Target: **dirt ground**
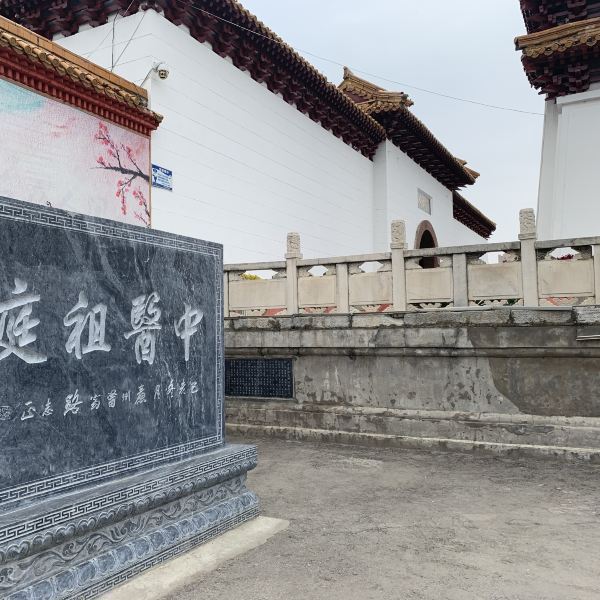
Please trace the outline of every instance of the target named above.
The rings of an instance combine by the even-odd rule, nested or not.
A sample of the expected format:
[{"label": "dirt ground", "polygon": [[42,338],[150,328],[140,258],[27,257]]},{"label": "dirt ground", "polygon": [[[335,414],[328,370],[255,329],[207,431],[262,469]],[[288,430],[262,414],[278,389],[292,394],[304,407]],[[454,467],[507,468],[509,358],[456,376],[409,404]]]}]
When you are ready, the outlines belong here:
[{"label": "dirt ground", "polygon": [[375,449],[278,441],[255,440],[259,450],[259,467],[249,476],[249,486],[262,497],[262,515],[290,520],[290,527],[262,546],[231,561],[169,600],[373,600],[600,600],[600,467],[543,461],[505,459],[461,454]]}]

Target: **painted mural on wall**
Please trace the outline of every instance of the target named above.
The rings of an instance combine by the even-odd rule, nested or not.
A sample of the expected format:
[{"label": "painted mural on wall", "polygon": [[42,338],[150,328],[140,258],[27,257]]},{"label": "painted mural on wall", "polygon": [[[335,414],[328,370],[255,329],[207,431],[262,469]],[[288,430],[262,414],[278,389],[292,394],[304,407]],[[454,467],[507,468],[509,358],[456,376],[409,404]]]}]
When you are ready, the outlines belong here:
[{"label": "painted mural on wall", "polygon": [[149,142],[148,138],[6,81],[0,79],[0,195],[90,215],[138,225],[150,226]]}]

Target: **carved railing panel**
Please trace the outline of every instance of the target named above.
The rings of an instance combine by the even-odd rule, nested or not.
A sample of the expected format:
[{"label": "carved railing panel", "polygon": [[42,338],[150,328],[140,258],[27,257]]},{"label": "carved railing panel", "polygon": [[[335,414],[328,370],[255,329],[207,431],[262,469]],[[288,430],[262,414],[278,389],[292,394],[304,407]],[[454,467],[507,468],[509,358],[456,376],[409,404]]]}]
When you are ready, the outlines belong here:
[{"label": "carved railing panel", "polygon": [[265,278],[247,271],[231,271],[227,272],[228,282],[229,316],[273,316],[285,313],[286,309],[286,269],[269,269],[270,279]]},{"label": "carved railing panel", "polygon": [[467,266],[469,306],[510,306],[523,304],[522,271],[520,261],[520,253],[516,251],[506,251],[497,257],[498,262],[490,263],[483,259],[481,254],[468,255]]},{"label": "carved railing panel", "polygon": [[445,308],[453,306],[453,277],[452,266],[453,260],[451,256],[437,256],[435,262],[438,266],[431,268],[423,268],[422,259],[414,258],[407,259],[405,264],[406,274],[407,310],[423,310]]},{"label": "carved railing panel", "polygon": [[567,306],[596,304],[594,281],[594,262],[591,246],[575,246],[566,248],[545,249],[537,252],[538,264],[538,287],[541,306]]},{"label": "carved railing panel", "polygon": [[392,284],[391,261],[385,260],[381,261],[366,261],[349,263],[348,269],[349,291],[349,302],[350,312],[383,312],[390,309],[392,305]]},{"label": "carved railing panel", "polygon": [[337,307],[336,288],[336,269],[335,265],[327,264],[308,267],[302,267],[298,268],[298,300],[299,312],[302,314],[323,313],[327,314],[335,311]]}]

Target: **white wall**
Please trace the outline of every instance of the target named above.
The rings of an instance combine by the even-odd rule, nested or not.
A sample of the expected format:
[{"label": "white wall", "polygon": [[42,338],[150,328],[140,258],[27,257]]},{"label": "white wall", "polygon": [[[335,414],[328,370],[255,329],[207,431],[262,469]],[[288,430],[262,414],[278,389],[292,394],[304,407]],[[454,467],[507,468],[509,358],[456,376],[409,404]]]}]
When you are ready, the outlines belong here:
[{"label": "white wall", "polygon": [[[288,231],[300,231],[305,257],[347,254],[371,251],[373,170],[370,161],[241,71],[155,12],[148,11],[126,51],[126,64],[116,67],[115,72],[139,83],[154,60],[166,61],[171,72],[167,80],[152,79],[151,87],[152,109],[164,115],[164,120],[152,140],[152,162],[174,171],[174,191],[152,190],[153,227],[224,243],[226,262],[281,259]],[[111,24],[61,40],[61,44],[78,53],[86,53],[100,42]],[[140,21],[141,14],[119,19],[116,26],[120,49]],[[93,53],[90,59],[110,67],[110,52]]]},{"label": "white wall", "polygon": [[[392,143],[388,141],[380,146],[375,157],[375,168],[378,175],[375,186],[376,219],[374,227],[375,250],[382,251],[389,247],[389,223],[396,218],[406,221],[407,241],[409,248],[414,248],[416,232],[421,221],[427,220],[432,224],[440,246],[475,244],[486,242],[483,238],[453,218],[453,209],[452,192],[440,183]],[[431,215],[420,209],[417,201],[419,188],[431,197]]]},{"label": "white wall", "polygon": [[600,235],[600,160],[600,89],[592,89],[586,92],[570,95],[546,102],[540,183],[538,202],[538,239],[552,239]]},{"label": "white wall", "polygon": [[[355,254],[389,249],[389,222],[400,217],[406,220],[409,246],[413,247],[416,228],[423,219],[432,221],[440,244],[449,245],[482,242],[481,238],[453,219],[451,193],[391,143],[383,143],[374,162],[366,158],[233,65],[190,36],[184,27],[177,27],[152,10],[116,20],[114,50],[111,46],[113,22],[56,41],[106,68],[115,62],[115,72],[140,85],[156,62],[166,62],[171,75],[164,81],[152,75],[143,84],[149,89],[152,109],[164,115],[164,120],[152,138],[152,162],[173,171],[174,192],[152,189],[153,227],[223,243],[227,263],[282,259],[287,232],[298,231],[301,235],[305,258]],[[432,216],[417,208],[417,187],[432,196]]]}]

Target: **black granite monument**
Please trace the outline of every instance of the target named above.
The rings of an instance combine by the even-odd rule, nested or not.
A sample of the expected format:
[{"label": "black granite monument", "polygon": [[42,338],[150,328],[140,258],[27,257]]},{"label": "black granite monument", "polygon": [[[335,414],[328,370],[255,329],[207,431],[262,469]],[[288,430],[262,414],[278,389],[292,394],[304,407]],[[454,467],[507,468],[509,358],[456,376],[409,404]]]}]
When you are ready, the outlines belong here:
[{"label": "black granite monument", "polygon": [[256,465],[256,448],[224,444],[224,381],[222,289],[222,247],[216,244],[0,198],[0,597],[9,600],[49,600],[93,598],[143,570],[183,552],[257,515],[259,501],[245,486],[246,473]]}]

